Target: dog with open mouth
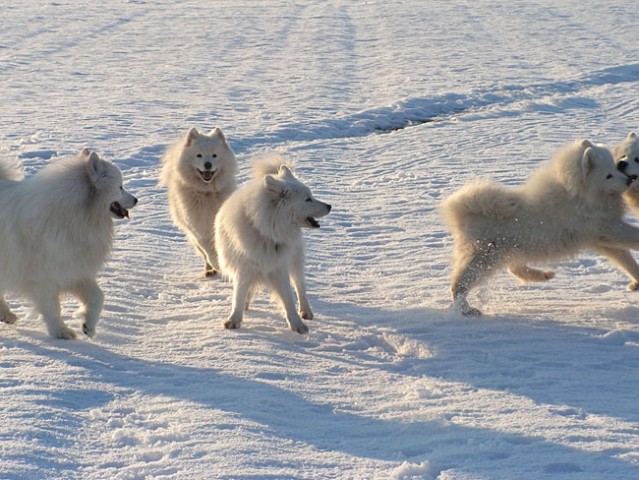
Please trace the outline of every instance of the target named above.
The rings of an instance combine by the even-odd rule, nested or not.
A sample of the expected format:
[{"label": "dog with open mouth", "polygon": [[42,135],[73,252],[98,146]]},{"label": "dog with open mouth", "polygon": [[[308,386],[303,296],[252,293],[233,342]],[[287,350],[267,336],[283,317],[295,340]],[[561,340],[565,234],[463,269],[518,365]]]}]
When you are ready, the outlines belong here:
[{"label": "dog with open mouth", "polygon": [[117,166],[101,158],[97,153],[84,149],[75,158],[59,160],[45,167],[29,178],[22,179],[15,175],[4,165],[0,170],[0,279],[0,321],[11,324],[18,320],[3,297],[4,292],[11,291],[25,296],[31,300],[44,321],[51,336],[63,339],[76,339],[76,333],[64,323],[60,315],[60,294],[67,292],[76,296],[82,304],[81,312],[84,317],[83,330],[88,337],[94,337],[105,297],[96,280],[110,253],[114,238],[114,219],[129,218],[129,210],[137,204],[137,198],[124,190],[122,173]]},{"label": "dog with open mouth", "polygon": [[[313,314],[307,298],[304,277],[305,251],[302,228],[319,229],[320,225],[317,219],[326,215],[331,211],[331,206],[316,199],[309,188],[295,176],[287,162],[278,155],[256,161],[252,179],[234,192],[222,206],[215,220],[215,238],[222,274],[233,281],[232,312],[224,324],[225,329],[236,329],[241,326],[244,312],[255,289],[265,285],[284,309],[289,327],[295,332],[303,334],[308,332],[308,327],[301,319],[313,319]],[[293,287],[297,295],[299,307],[297,311],[293,294]]]},{"label": "dog with open mouth", "polygon": [[219,268],[212,230],[215,217],[220,207],[236,188],[237,161],[235,155],[220,128],[216,128],[207,134],[200,132],[195,128],[191,128],[185,137],[174,144],[168,149],[163,157],[160,185],[167,187],[169,209],[175,225],[182,230],[195,249],[205,259],[205,276],[213,276]]}]

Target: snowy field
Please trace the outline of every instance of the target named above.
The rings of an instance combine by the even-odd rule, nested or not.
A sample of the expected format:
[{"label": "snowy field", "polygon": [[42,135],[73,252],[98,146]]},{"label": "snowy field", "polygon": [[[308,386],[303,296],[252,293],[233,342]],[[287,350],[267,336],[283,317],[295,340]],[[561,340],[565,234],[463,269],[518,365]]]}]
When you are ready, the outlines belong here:
[{"label": "snowy field", "polygon": [[[23,162],[27,175],[60,156],[73,155],[86,145],[119,164],[128,189],[141,200],[130,221],[118,222],[115,249],[100,279],[107,301],[95,339],[51,340],[22,297],[7,297],[21,320],[15,325],[0,325],[0,479],[36,480],[231,479],[624,480],[639,479],[639,294],[624,291],[628,280],[605,260],[591,253],[553,266],[558,278],[541,285],[521,286],[505,272],[470,297],[486,316],[462,319],[448,312],[451,241],[436,210],[441,199],[471,179],[488,176],[516,185],[560,146],[579,137],[613,145],[639,126],[639,65],[637,56],[639,15],[633,2],[581,0],[449,1],[248,1],[184,2],[28,0],[0,5],[0,157]],[[223,129],[240,161],[240,183],[247,179],[249,158],[273,149],[295,160],[298,173],[333,210],[319,229],[306,233],[309,296],[316,314],[307,337],[292,333],[266,293],[258,296],[240,331],[226,331],[220,327],[230,310],[230,284],[202,277],[203,263],[169,219],[165,191],[157,186],[160,157],[167,146],[191,127]],[[69,325],[79,331],[81,320],[69,318],[76,306],[70,298],[63,305]]]}]

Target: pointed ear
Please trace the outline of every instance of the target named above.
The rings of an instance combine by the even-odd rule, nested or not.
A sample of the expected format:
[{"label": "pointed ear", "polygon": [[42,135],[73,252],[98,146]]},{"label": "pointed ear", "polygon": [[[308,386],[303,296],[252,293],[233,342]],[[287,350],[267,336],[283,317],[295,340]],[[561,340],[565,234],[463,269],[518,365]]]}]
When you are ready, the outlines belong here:
[{"label": "pointed ear", "polygon": [[199,136],[199,131],[195,128],[191,128],[187,134],[185,142],[185,146],[189,146],[192,144],[193,140]]},{"label": "pointed ear", "polygon": [[287,195],[287,190],[285,182],[277,178],[272,175],[266,175],[264,178],[264,183],[268,192],[279,198],[285,198]]},{"label": "pointed ear", "polygon": [[634,132],[630,132],[627,137],[627,139],[632,140],[636,140],[638,138],[636,134]]},{"label": "pointed ear", "polygon": [[228,145],[225,135],[219,127],[215,127],[209,134],[210,137],[215,138],[221,141],[226,145]]},{"label": "pointed ear", "polygon": [[587,147],[583,154],[581,162],[582,178],[585,181],[595,165],[595,159],[594,157],[595,153],[592,147]]},{"label": "pointed ear", "polygon": [[81,150],[79,155],[82,157],[89,157],[91,153],[91,151],[86,147]]},{"label": "pointed ear", "polygon": [[283,178],[293,178],[294,176],[292,172],[288,166],[284,164],[282,164],[279,168],[278,172],[278,176],[282,177]]},{"label": "pointed ear", "polygon": [[580,140],[580,142],[581,147],[584,149],[584,150],[593,146],[592,142],[586,139]]},{"label": "pointed ear", "polygon": [[100,158],[95,152],[91,152],[89,156],[87,162],[87,171],[92,184],[95,185],[103,170],[102,160]]}]

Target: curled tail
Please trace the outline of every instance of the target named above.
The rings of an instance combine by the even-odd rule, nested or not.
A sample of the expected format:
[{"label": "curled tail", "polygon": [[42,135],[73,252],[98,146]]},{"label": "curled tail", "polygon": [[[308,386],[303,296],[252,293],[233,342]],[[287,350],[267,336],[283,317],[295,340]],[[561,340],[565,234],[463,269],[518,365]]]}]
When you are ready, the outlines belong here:
[{"label": "curled tail", "polygon": [[278,154],[270,154],[266,156],[258,158],[252,162],[252,178],[261,178],[267,175],[277,175],[281,166],[284,165],[290,169],[291,165],[288,160]]},{"label": "curled tail", "polygon": [[465,186],[445,199],[441,205],[441,213],[447,224],[454,226],[464,222],[470,216],[482,216],[496,219],[507,218],[513,215],[520,205],[520,199],[516,192],[492,180],[481,180]]}]

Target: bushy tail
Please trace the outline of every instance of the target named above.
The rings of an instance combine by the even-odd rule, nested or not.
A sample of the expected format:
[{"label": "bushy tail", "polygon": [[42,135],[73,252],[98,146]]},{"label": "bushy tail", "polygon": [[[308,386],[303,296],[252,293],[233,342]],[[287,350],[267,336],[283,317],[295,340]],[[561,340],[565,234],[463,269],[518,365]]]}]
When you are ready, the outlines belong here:
[{"label": "bushy tail", "polygon": [[441,212],[447,224],[452,225],[462,223],[471,215],[495,218],[506,218],[512,216],[520,205],[520,199],[516,192],[492,180],[481,180],[465,186],[445,199],[441,205]]},{"label": "bushy tail", "polygon": [[23,172],[19,165],[14,162],[9,161],[3,158],[0,162],[0,180],[7,180],[18,181],[23,178]]},{"label": "bushy tail", "polygon": [[276,175],[282,165],[286,165],[290,170],[292,167],[289,161],[285,158],[275,153],[256,159],[252,163],[252,178],[261,178],[267,175]]}]

